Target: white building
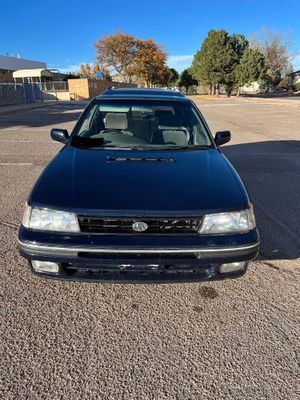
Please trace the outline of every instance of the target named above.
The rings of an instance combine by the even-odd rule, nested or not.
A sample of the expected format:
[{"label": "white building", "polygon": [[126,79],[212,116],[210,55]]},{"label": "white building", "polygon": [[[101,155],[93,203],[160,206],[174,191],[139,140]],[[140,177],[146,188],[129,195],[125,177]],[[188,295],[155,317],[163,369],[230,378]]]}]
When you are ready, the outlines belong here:
[{"label": "white building", "polygon": [[0,82],[11,82],[13,81],[12,77],[12,73],[17,70],[28,69],[46,69],[47,67],[46,63],[44,62],[29,60],[16,57],[15,57],[0,55]]},{"label": "white building", "polygon": [[260,92],[260,87],[259,83],[255,81],[249,84],[245,84],[245,85],[241,87],[241,89],[240,93],[243,94],[256,94]]}]

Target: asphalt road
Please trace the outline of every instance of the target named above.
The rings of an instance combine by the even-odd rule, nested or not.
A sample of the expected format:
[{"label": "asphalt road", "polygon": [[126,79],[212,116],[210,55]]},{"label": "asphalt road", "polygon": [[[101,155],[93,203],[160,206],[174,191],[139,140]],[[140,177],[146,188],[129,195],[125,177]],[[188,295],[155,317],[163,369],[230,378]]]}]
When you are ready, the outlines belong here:
[{"label": "asphalt road", "polygon": [[234,139],[223,149],[243,178],[255,206],[262,243],[260,259],[251,264],[248,273],[240,279],[220,282],[162,285],[121,285],[60,282],[41,279],[31,274],[26,263],[18,254],[16,247],[16,237],[24,203],[32,185],[48,161],[62,147],[49,139],[49,130],[55,126],[71,129],[81,110],[79,106],[62,104],[0,117],[0,291],[1,295],[0,348],[0,398],[6,400],[14,399],[47,400],[103,399],[184,400],[196,399],[277,400],[300,399],[299,337],[300,219],[299,205],[300,193],[300,108],[295,107],[238,102],[234,100],[206,101],[200,100],[199,105],[212,130],[231,129]]}]

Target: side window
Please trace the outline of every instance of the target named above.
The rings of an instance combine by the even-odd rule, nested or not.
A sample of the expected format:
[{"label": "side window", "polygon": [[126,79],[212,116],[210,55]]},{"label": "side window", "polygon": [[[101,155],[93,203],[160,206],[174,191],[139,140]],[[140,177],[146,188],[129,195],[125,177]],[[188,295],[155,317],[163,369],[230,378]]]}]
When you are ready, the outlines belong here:
[{"label": "side window", "polygon": [[91,129],[93,124],[93,120],[96,119],[97,109],[98,111],[98,105],[94,105],[89,111],[85,118],[79,131],[78,130],[78,135],[84,136],[87,137],[93,134],[95,132],[91,132]]},{"label": "side window", "polygon": [[193,107],[191,108],[190,109],[190,120],[192,125],[191,128],[193,135],[193,141],[195,145],[209,145],[211,144],[207,136],[206,130],[202,122],[196,113],[195,109]]}]

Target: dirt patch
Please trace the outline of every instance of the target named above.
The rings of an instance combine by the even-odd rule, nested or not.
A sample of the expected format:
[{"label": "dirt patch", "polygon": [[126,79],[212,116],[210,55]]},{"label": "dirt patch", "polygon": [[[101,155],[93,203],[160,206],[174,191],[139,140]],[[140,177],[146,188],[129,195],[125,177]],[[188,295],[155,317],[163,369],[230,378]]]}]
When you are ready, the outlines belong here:
[{"label": "dirt patch", "polygon": [[219,296],[217,292],[214,288],[206,286],[202,286],[199,290],[201,297],[208,299],[213,299]]}]

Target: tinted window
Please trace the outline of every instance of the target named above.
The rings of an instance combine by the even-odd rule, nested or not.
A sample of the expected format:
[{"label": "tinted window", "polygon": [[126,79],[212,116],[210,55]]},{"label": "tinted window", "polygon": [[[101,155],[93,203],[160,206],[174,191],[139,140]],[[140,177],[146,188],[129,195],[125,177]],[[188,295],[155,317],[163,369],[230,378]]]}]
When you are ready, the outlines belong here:
[{"label": "tinted window", "polygon": [[192,104],[188,102],[148,100],[136,100],[132,101],[126,100],[103,100],[92,104],[86,112],[80,125],[77,129],[76,135],[80,137],[82,143],[85,137],[90,144],[94,140],[97,145],[107,147],[127,147],[132,148],[136,147],[149,148],[157,147],[162,148],[205,146],[211,146],[211,141],[204,125]]}]

